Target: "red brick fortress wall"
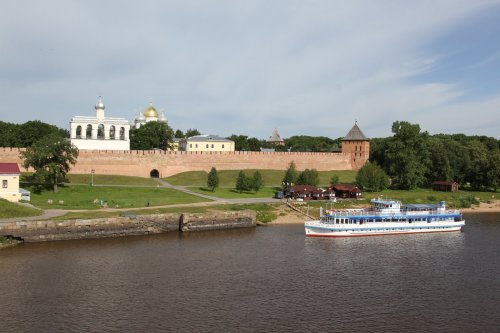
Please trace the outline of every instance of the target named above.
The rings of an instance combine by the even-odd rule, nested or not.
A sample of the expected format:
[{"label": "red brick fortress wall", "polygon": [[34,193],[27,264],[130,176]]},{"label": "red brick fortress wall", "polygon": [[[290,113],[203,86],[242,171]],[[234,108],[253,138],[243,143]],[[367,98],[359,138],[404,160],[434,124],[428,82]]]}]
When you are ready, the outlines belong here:
[{"label": "red brick fortress wall", "polygon": [[[140,151],[135,150],[127,151],[93,151],[81,150],[76,164],[69,173],[84,174],[90,174],[92,169],[97,174],[106,174],[149,177],[151,170],[155,169],[159,171],[160,177],[166,177],[186,171],[209,171],[212,166],[220,170],[271,169],[280,170],[285,170],[291,161],[295,162],[298,170],[309,169],[313,168],[319,171],[342,170],[358,170],[366,160],[365,155],[361,159],[357,157],[354,162],[353,153],[317,153],[295,152],[188,152]],[[12,148],[0,148],[0,162],[11,162],[18,163],[23,171],[19,154],[24,149]]]}]

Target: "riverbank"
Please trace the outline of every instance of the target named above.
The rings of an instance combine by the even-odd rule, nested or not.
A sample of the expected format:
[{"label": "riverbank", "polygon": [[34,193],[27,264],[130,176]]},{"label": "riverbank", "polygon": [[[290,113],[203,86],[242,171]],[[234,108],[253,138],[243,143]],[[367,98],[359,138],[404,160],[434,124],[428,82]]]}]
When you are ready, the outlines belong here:
[{"label": "riverbank", "polygon": [[84,219],[29,221],[0,223],[0,235],[6,235],[2,238],[2,243],[6,243],[12,238],[27,242],[34,242],[79,239],[91,239],[96,238],[154,234],[173,232],[189,232],[243,228],[251,228],[256,226],[256,211],[242,210],[240,211],[223,211],[203,213],[176,213],[141,215],[128,214],[124,216],[106,218]]},{"label": "riverbank", "polygon": [[[282,209],[278,216],[278,218],[269,224],[303,224],[305,220],[310,220],[304,216],[289,209]],[[494,200],[489,203],[483,202],[470,208],[466,208],[458,209],[464,213],[500,213],[500,200]]]},{"label": "riverbank", "polygon": [[22,243],[21,241],[14,239],[2,237],[0,235],[0,249],[2,249],[18,245],[18,244]]},{"label": "riverbank", "polygon": [[493,200],[488,203],[486,202],[481,202],[479,205],[468,208],[461,209],[462,212],[485,212],[500,213],[500,200]]}]

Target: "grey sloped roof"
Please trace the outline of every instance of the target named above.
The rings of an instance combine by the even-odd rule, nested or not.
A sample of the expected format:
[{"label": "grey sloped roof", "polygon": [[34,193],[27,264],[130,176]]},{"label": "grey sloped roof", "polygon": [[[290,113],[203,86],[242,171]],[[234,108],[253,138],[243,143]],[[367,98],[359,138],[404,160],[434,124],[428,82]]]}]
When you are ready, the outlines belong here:
[{"label": "grey sloped roof", "polygon": [[342,140],[365,141],[369,140],[368,139],[363,133],[357,125],[357,123],[355,123],[355,124],[352,128]]},{"label": "grey sloped roof", "polygon": [[232,142],[231,140],[223,138],[219,136],[215,135],[199,135],[197,136],[193,136],[188,138],[187,141],[192,142],[203,142],[207,141],[222,142]]}]

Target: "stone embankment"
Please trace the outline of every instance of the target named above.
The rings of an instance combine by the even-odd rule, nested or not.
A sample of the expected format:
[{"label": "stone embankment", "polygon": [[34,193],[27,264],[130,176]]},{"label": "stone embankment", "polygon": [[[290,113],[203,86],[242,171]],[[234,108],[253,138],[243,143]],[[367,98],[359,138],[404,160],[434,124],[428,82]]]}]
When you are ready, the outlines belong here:
[{"label": "stone embankment", "polygon": [[92,219],[77,219],[58,221],[51,220],[14,222],[0,223],[0,235],[13,237],[28,242],[94,238],[155,234],[178,231],[184,232],[253,227],[256,227],[256,215],[254,211],[245,211],[190,214],[172,214],[136,215],[130,214],[126,216]]}]

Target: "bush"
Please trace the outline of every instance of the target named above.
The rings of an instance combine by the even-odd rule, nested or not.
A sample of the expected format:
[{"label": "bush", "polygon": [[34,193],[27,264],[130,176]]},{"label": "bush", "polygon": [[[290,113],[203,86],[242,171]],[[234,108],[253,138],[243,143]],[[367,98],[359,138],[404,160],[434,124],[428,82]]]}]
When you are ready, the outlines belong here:
[{"label": "bush", "polygon": [[219,180],[218,173],[215,167],[212,167],[210,171],[207,176],[207,185],[209,189],[211,189],[212,193],[219,185]]},{"label": "bush", "polygon": [[253,179],[245,175],[244,171],[240,171],[237,178],[235,187],[238,192],[241,193],[244,191],[248,191],[252,190],[253,186]]},{"label": "bush", "polygon": [[277,219],[277,215],[275,212],[263,211],[257,211],[256,216],[257,221],[264,223],[267,223]]},{"label": "bush", "polygon": [[373,192],[377,192],[383,190],[387,188],[389,184],[389,179],[387,175],[384,170],[374,163],[367,162],[358,172],[356,178],[356,182],[364,191]]},{"label": "bush", "polygon": [[252,183],[251,186],[254,191],[257,192],[264,186],[261,173],[257,170],[258,171],[255,171],[251,180]]},{"label": "bush", "polygon": [[467,199],[465,198],[461,198],[460,201],[460,207],[458,208],[470,208],[471,206],[471,202]]},{"label": "bush", "polygon": [[475,197],[471,195],[467,195],[467,196],[462,197],[458,200],[460,200],[460,208],[470,208],[474,203],[474,205],[478,205],[480,202]]},{"label": "bush", "polygon": [[337,174],[333,174],[330,179],[330,183],[331,185],[338,184],[339,182],[339,176]]},{"label": "bush", "polygon": [[317,170],[315,169],[306,169],[300,173],[296,183],[300,185],[308,185],[317,186],[319,183],[319,175]]}]

